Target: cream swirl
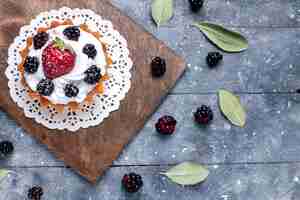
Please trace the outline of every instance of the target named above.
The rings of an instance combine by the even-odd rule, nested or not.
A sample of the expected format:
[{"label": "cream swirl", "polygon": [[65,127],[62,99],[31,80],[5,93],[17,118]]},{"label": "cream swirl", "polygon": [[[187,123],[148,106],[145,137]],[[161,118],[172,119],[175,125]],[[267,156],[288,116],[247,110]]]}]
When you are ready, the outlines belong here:
[{"label": "cream swirl", "polygon": [[[24,74],[25,80],[28,85],[33,91],[37,91],[37,85],[45,76],[43,71],[42,60],[42,53],[45,47],[52,41],[57,37],[58,37],[64,41],[65,45],[71,47],[76,54],[76,58],[75,65],[71,72],[59,77],[52,80],[55,87],[53,93],[49,96],[44,96],[54,104],[67,104],[70,102],[75,102],[80,103],[84,101],[90,91],[91,92],[95,87],[95,85],[91,85],[84,82],[85,72],[91,65],[95,65],[101,69],[101,74],[105,76],[106,70],[106,59],[101,42],[93,35],[81,29],[80,30],[81,33],[78,41],[68,40],[63,34],[63,30],[70,25],[62,25],[47,31],[49,35],[49,39],[47,43],[40,49],[34,49],[32,45],[29,49],[29,56],[35,56],[39,58],[40,64],[37,72],[32,74],[26,73]],[[64,89],[66,84],[72,83],[78,87],[79,91],[78,96],[70,98],[65,95]],[[88,58],[88,56],[82,52],[83,47],[88,43],[93,44],[97,50],[97,54],[94,59]]]}]

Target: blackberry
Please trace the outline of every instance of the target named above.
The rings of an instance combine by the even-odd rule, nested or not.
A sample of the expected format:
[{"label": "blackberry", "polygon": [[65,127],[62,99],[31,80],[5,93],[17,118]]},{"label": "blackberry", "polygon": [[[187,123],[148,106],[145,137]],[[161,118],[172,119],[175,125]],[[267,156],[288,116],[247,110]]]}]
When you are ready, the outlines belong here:
[{"label": "blackberry", "polygon": [[43,190],[42,187],[38,186],[35,186],[31,188],[28,190],[28,195],[27,195],[29,199],[34,200],[40,200],[43,194]]},{"label": "blackberry", "polygon": [[39,59],[36,57],[27,56],[24,63],[23,67],[24,67],[25,72],[30,73],[34,73],[38,71],[39,63]]},{"label": "blackberry", "polygon": [[135,173],[128,173],[130,174],[125,174],[122,179],[122,184],[125,190],[130,193],[134,193],[138,191],[143,185],[142,177],[139,175]]},{"label": "blackberry", "polygon": [[71,98],[72,97],[76,97],[78,95],[79,91],[79,90],[75,85],[71,84],[67,84],[64,89],[65,93],[66,96]]},{"label": "blackberry", "polygon": [[206,125],[213,120],[213,113],[210,107],[205,105],[200,106],[202,107],[197,108],[196,112],[194,114],[194,119],[198,124],[202,125]]},{"label": "blackberry", "polygon": [[151,68],[152,76],[155,77],[161,77],[165,74],[166,70],[166,61],[163,59],[159,57],[155,57],[152,61],[151,64]]},{"label": "blackberry", "polygon": [[13,142],[7,141],[4,141],[0,142],[0,157],[5,157],[13,153],[14,149],[14,147],[12,143]]},{"label": "blackberry", "polygon": [[176,130],[175,129],[177,122],[172,116],[164,116],[160,118],[159,119],[155,125],[157,132],[164,135],[169,135],[174,134],[172,133]]},{"label": "blackberry", "polygon": [[36,34],[33,38],[33,43],[34,49],[40,49],[46,44],[49,39],[49,34],[45,32],[40,32]]},{"label": "blackberry", "polygon": [[100,81],[101,76],[101,72],[100,68],[99,68],[95,65],[90,66],[84,73],[85,75],[84,81],[89,84],[95,84]]},{"label": "blackberry", "polygon": [[191,10],[194,12],[198,12],[202,7],[204,2],[204,0],[189,0]]},{"label": "blackberry", "polygon": [[94,45],[92,44],[86,44],[83,48],[83,53],[85,54],[90,58],[94,59],[97,54],[97,51]]},{"label": "blackberry", "polygon": [[54,83],[49,79],[43,79],[38,83],[37,87],[37,91],[40,92],[38,93],[44,96],[50,96],[54,90]]},{"label": "blackberry", "polygon": [[213,67],[217,66],[219,63],[223,58],[222,54],[218,52],[209,52],[206,58],[206,59],[208,66],[212,68]]},{"label": "blackberry", "polygon": [[70,40],[78,41],[78,40],[80,36],[80,31],[79,27],[75,26],[70,26],[72,27],[66,27],[68,28],[64,29],[63,34]]}]

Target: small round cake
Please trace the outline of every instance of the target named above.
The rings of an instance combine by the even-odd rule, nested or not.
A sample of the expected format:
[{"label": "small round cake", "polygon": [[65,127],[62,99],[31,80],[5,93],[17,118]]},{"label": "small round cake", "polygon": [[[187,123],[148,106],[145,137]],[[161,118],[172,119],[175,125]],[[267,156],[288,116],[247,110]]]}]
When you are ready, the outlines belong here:
[{"label": "small round cake", "polygon": [[11,98],[24,110],[25,116],[33,118],[38,122],[51,129],[66,129],[72,131],[97,125],[103,121],[113,111],[118,109],[121,101],[129,90],[131,85],[131,74],[132,62],[130,58],[126,40],[113,26],[111,22],[103,19],[92,11],[87,9],[72,9],[65,7],[58,10],[53,10],[39,14],[30,24],[22,27],[19,34],[9,48],[8,57],[8,66],[5,73],[8,79]]},{"label": "small round cake", "polygon": [[33,45],[28,45],[28,54],[23,65],[24,69],[24,77],[26,83],[32,91],[37,92],[54,104],[67,104],[71,102],[80,103],[84,101],[88,95],[100,83],[101,77],[106,76],[107,56],[103,49],[103,45],[100,40],[90,31],[82,25],[83,29],[79,26],[69,25],[61,25],[57,22],[48,29],[41,29],[33,38]]}]

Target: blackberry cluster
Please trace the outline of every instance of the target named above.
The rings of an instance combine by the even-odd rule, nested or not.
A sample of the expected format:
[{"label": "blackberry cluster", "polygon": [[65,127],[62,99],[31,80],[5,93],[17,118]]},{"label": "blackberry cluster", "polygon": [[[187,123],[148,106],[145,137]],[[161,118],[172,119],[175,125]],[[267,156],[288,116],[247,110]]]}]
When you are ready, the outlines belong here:
[{"label": "blackberry cluster", "polygon": [[134,193],[138,191],[143,185],[142,177],[139,175],[135,173],[128,173],[130,174],[125,174],[122,179],[122,184],[125,190],[130,193]]},{"label": "blackberry cluster", "polygon": [[207,63],[209,67],[212,67],[210,68],[216,67],[223,58],[222,54],[218,52],[209,52],[206,58]]},{"label": "blackberry cluster", "polygon": [[90,58],[94,59],[97,54],[97,51],[94,45],[92,44],[86,44],[83,48],[83,53],[85,54]]},{"label": "blackberry cluster", "polygon": [[159,119],[155,125],[157,132],[164,135],[169,135],[174,134],[172,133],[176,130],[175,129],[177,122],[174,117],[170,116],[164,116],[160,118]]},{"label": "blackberry cluster", "polygon": [[25,72],[30,73],[34,73],[38,71],[39,63],[39,59],[36,57],[27,56],[25,60],[24,65],[23,64]]},{"label": "blackberry cluster", "polygon": [[13,142],[7,141],[4,141],[0,142],[0,157],[5,157],[13,153],[14,149],[14,147],[12,143]]},{"label": "blackberry cluster", "polygon": [[64,89],[65,93],[66,96],[71,98],[72,97],[76,97],[78,95],[79,91],[79,90],[75,85],[71,84],[67,84]]},{"label": "blackberry cluster", "polygon": [[189,0],[191,10],[194,12],[198,12],[202,7],[204,2],[204,0]]},{"label": "blackberry cluster", "polygon": [[213,119],[213,113],[210,107],[205,105],[200,106],[202,107],[197,108],[196,112],[194,114],[194,118],[197,123],[201,125],[206,125],[212,121]]},{"label": "blackberry cluster", "polygon": [[159,57],[156,57],[152,60],[151,65],[151,72],[153,77],[161,77],[165,74],[166,70],[166,61],[163,59]]},{"label": "blackberry cluster", "polygon": [[44,96],[50,96],[54,90],[54,83],[49,79],[43,79],[38,83],[37,87],[37,91],[40,92],[38,93]]},{"label": "blackberry cluster", "polygon": [[34,200],[40,200],[43,194],[43,189],[39,186],[35,186],[31,188],[28,190],[28,195],[27,195],[29,199]]},{"label": "blackberry cluster", "polygon": [[70,40],[78,41],[78,40],[80,36],[80,30],[78,26],[72,26],[70,27],[66,27],[68,28],[64,29],[63,34]]},{"label": "blackberry cluster", "polygon": [[40,49],[46,44],[49,39],[49,34],[45,32],[40,32],[36,34],[33,38],[33,43],[34,49]]},{"label": "blackberry cluster", "polygon": [[100,81],[101,76],[101,72],[100,68],[99,68],[95,65],[93,65],[90,67],[84,72],[85,76],[84,81],[89,84],[95,84]]}]

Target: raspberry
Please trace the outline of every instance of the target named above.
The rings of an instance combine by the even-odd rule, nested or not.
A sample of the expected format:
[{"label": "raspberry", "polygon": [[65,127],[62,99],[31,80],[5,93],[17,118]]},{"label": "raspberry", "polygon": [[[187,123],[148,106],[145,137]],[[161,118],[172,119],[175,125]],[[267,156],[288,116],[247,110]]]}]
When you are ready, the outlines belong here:
[{"label": "raspberry", "polygon": [[34,73],[38,71],[39,63],[39,59],[36,57],[27,56],[25,60],[24,65],[23,64],[25,72],[30,73]]},{"label": "raspberry", "polygon": [[164,116],[160,118],[159,119],[155,125],[157,132],[164,135],[169,135],[174,134],[172,133],[176,130],[175,129],[177,122],[172,116]]},{"label": "raspberry", "polygon": [[37,33],[33,38],[33,43],[34,49],[40,49],[46,44],[49,39],[49,34],[45,32],[39,32],[41,33]]},{"label": "raspberry", "polygon": [[100,68],[99,68],[95,65],[90,66],[84,73],[85,75],[84,81],[89,84],[95,84],[100,81],[101,76],[101,72]]},{"label": "raspberry", "polygon": [[65,93],[66,96],[71,98],[72,97],[76,97],[78,95],[79,91],[79,90],[75,85],[71,84],[67,84],[64,89]]},{"label": "raspberry", "polygon": [[63,34],[70,40],[78,41],[78,40],[80,36],[80,31],[79,27],[75,26],[70,26],[72,27],[66,27],[68,28],[64,29]]},{"label": "raspberry", "polygon": [[202,7],[204,2],[204,0],[189,0],[191,10],[194,12],[198,12]]},{"label": "raspberry", "polygon": [[0,157],[5,157],[13,153],[14,149],[14,147],[12,143],[13,142],[7,141],[4,141],[0,142]]},{"label": "raspberry", "polygon": [[151,68],[152,76],[155,77],[161,77],[165,74],[166,70],[166,64],[165,60],[159,57],[155,57],[152,61],[151,64]]},{"label": "raspberry", "polygon": [[49,79],[43,79],[38,83],[37,87],[37,91],[40,92],[38,93],[44,96],[50,96],[54,90],[54,83]]},{"label": "raspberry", "polygon": [[66,74],[68,73],[74,68],[76,56],[71,50],[67,49],[64,48],[64,44],[62,40],[58,38],[56,38],[53,42],[44,49],[42,55],[42,60],[43,68],[45,76],[49,79],[53,79]]},{"label": "raspberry", "polygon": [[194,118],[197,123],[201,125],[206,125],[213,120],[213,113],[210,107],[205,105],[203,105],[199,108],[197,108],[197,110],[194,114]]},{"label": "raspberry", "polygon": [[28,190],[28,195],[27,195],[29,199],[34,200],[40,200],[43,194],[43,190],[42,187],[38,186],[35,186],[31,188]]},{"label": "raspberry", "polygon": [[142,177],[139,175],[135,173],[128,173],[130,174],[125,174],[122,179],[122,184],[126,191],[130,193],[134,193],[138,191],[143,185]]},{"label": "raspberry", "polygon": [[83,53],[85,54],[90,58],[94,59],[97,54],[97,51],[94,45],[92,44],[86,44],[83,48]]},{"label": "raspberry", "polygon": [[207,63],[211,68],[217,66],[218,64],[223,58],[222,54],[221,54],[218,52],[209,52],[206,58]]}]

